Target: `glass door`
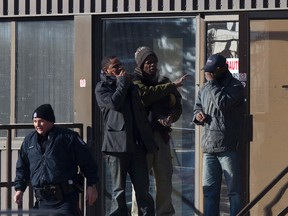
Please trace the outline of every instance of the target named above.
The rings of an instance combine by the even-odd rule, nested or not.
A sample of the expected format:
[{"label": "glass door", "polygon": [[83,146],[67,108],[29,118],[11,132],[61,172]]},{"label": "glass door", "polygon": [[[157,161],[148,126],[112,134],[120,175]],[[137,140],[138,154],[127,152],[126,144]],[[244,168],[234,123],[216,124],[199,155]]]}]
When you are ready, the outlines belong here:
[{"label": "glass door", "polygon": [[[194,172],[195,166],[194,162],[195,154],[195,134],[194,125],[191,125],[192,114],[195,98],[195,55],[196,44],[195,40],[196,36],[196,19],[193,17],[178,17],[176,18],[151,18],[145,19],[141,18],[125,19],[107,19],[103,20],[103,29],[105,41],[103,45],[103,51],[104,55],[115,55],[120,58],[127,72],[133,74],[136,65],[134,58],[134,54],[137,48],[141,46],[148,46],[152,48],[158,56],[159,60],[158,66],[160,70],[160,74],[167,77],[173,81],[185,74],[189,74],[190,77],[181,89],[179,89],[182,96],[182,104],[183,106],[182,115],[178,121],[173,124],[172,129],[172,139],[170,144],[173,160],[173,189],[172,200],[177,216],[193,215],[194,209]],[[107,216],[110,210],[111,192],[111,179],[108,168],[104,166],[105,190],[105,212]],[[126,199],[129,208],[131,205],[131,183],[128,179]],[[151,177],[151,192],[155,199],[154,177]]]}]

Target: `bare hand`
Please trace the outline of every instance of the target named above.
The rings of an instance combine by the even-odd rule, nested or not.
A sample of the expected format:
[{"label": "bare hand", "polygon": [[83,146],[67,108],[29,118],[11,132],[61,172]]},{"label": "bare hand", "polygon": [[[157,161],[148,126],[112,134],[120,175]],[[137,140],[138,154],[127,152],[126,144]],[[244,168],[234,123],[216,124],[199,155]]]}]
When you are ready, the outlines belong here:
[{"label": "bare hand", "polygon": [[202,122],[205,120],[205,114],[202,112],[198,112],[200,113],[197,113],[195,117],[197,121]]},{"label": "bare hand", "polygon": [[98,194],[97,190],[95,186],[88,186],[86,192],[86,199],[89,205],[93,205],[97,198],[98,198]]},{"label": "bare hand", "polygon": [[126,75],[126,71],[124,69],[120,69],[122,70],[119,70],[116,72],[113,71],[112,74],[116,77],[125,76]]},{"label": "bare hand", "polygon": [[172,117],[170,116],[166,117],[168,118],[158,119],[158,122],[164,126],[165,127],[170,127],[172,123]]},{"label": "bare hand", "polygon": [[20,191],[16,191],[15,195],[14,196],[14,202],[19,205],[22,201],[23,197],[23,193],[25,192]]},{"label": "bare hand", "polygon": [[179,78],[173,82],[177,88],[183,86],[184,79],[185,81],[187,79],[189,75],[187,74],[185,74],[185,75]]},{"label": "bare hand", "polygon": [[130,79],[130,75],[127,73],[126,72],[124,69],[122,69],[119,74],[114,74],[116,78],[117,77],[126,77]]}]

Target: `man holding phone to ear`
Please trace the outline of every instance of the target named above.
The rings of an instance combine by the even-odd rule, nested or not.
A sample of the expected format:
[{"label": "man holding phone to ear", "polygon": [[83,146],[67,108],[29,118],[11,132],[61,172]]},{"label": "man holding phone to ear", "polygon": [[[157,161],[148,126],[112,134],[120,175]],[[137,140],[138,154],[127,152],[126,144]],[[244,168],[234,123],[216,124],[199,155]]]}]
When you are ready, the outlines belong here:
[{"label": "man holding phone to ear", "polygon": [[244,103],[244,92],[242,83],[232,76],[226,63],[226,58],[219,54],[213,54],[208,59],[203,69],[205,74],[206,82],[199,91],[194,108],[194,117],[193,122],[197,125],[203,126],[201,143],[203,152],[203,178],[202,182],[204,197],[204,216],[215,216],[219,215],[220,194],[221,190],[222,174],[224,175],[228,189],[228,193],[230,205],[230,216],[236,215],[241,209],[241,180],[240,147],[242,140],[241,132],[243,131]]},{"label": "man holding phone to ear", "polygon": [[126,200],[126,180],[129,175],[136,194],[136,200],[139,207],[137,215],[142,216],[146,215],[151,216],[155,216],[154,201],[149,192],[149,179],[146,153],[152,153],[157,151],[157,144],[153,141],[152,130],[150,124],[136,87],[132,82],[129,75],[125,70],[119,58],[115,56],[108,56],[102,59],[102,68],[100,76],[100,81],[96,84],[95,92],[97,103],[102,113],[103,119],[103,132],[102,151],[105,155],[108,166],[110,169],[112,185],[112,195],[110,211],[109,215],[126,216],[130,215]]}]

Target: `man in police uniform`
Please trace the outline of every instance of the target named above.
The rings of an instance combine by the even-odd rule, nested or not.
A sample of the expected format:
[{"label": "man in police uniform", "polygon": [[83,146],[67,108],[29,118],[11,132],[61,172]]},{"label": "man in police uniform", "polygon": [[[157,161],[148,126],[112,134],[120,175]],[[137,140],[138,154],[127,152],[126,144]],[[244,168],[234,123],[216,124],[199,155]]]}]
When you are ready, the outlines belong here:
[{"label": "man in police uniform", "polygon": [[80,211],[78,206],[79,200],[79,194],[80,190],[76,187],[79,176],[79,168],[87,179],[86,199],[90,206],[97,200],[97,190],[95,186],[98,180],[97,167],[95,162],[85,142],[81,139],[77,133],[71,130],[54,126],[55,120],[54,112],[50,104],[43,104],[34,111],[32,117],[35,130],[26,136],[22,144],[16,166],[15,188],[16,192],[13,200],[18,204],[22,201],[23,194],[30,181],[34,190],[36,199],[35,208],[40,209],[57,210],[57,214],[66,215],[80,215]]}]

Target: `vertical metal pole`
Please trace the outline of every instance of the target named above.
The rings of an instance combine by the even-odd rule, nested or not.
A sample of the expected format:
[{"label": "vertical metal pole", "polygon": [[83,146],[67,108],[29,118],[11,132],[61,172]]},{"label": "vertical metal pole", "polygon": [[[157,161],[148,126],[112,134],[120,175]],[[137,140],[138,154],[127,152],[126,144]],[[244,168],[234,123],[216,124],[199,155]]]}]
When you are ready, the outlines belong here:
[{"label": "vertical metal pole", "polygon": [[11,209],[12,204],[11,201],[12,183],[11,182],[12,177],[11,173],[12,173],[11,169],[12,165],[12,157],[11,138],[12,140],[11,133],[11,129],[8,129],[7,132],[7,141],[6,150],[6,154],[7,168],[6,166],[7,172],[7,197],[7,209]]}]

